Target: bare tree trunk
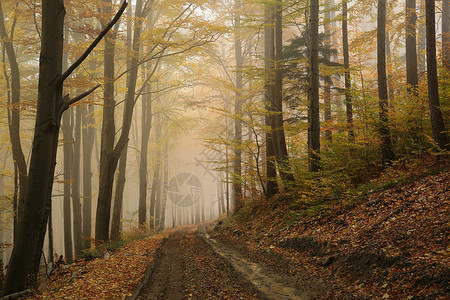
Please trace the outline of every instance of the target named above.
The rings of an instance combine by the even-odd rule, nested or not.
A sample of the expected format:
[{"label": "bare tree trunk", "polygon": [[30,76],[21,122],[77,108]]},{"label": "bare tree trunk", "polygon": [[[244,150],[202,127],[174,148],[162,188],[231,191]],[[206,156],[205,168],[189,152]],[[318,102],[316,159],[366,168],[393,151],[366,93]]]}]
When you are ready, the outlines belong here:
[{"label": "bare tree trunk", "polygon": [[309,135],[310,141],[309,140],[310,172],[316,172],[320,170],[320,123],[319,100],[319,58],[318,54],[319,40],[318,36],[319,18],[319,4],[318,0],[310,0],[310,39],[311,43],[310,50],[311,48],[310,69],[311,67],[310,76],[310,100],[309,117],[310,115]]},{"label": "bare tree trunk", "polygon": [[407,90],[410,97],[418,95],[418,77],[417,56],[416,33],[416,22],[417,18],[416,13],[416,0],[406,0],[406,66],[407,86]]},{"label": "bare tree trunk", "polygon": [[72,185],[72,193],[73,215],[73,228],[74,250],[75,257],[80,257],[82,254],[82,212],[80,196],[80,174],[81,140],[81,109],[78,105],[72,112],[73,115],[75,115],[74,122],[75,128],[75,132],[73,148],[73,154]]},{"label": "bare tree trunk", "polygon": [[160,217],[158,224],[159,230],[163,230],[165,227],[165,215],[167,199],[168,190],[169,170],[169,151],[168,128],[168,119],[164,120],[163,119],[164,136],[165,140],[164,141],[163,160],[164,158],[163,173],[163,188],[159,215]]},{"label": "bare tree trunk", "polygon": [[[109,240],[109,228],[111,207],[112,191],[112,187],[114,179],[114,173],[116,169],[118,160],[124,148],[126,147],[131,126],[132,118],[135,102],[135,95],[138,69],[138,62],[142,17],[142,0],[136,1],[135,15],[138,20],[134,30],[133,43],[133,51],[135,54],[132,58],[131,64],[132,68],[129,73],[126,96],[125,98],[122,128],[121,134],[111,154],[106,157],[108,160],[104,162],[106,166],[102,166],[101,169],[107,168],[100,172],[100,179],[99,194],[97,207],[95,239],[105,241]],[[114,134],[113,130],[107,134]]]},{"label": "bare tree trunk", "polygon": [[73,162],[73,139],[72,132],[71,115],[68,111],[63,117],[63,143],[64,165],[64,193],[63,212],[64,222],[64,255],[68,263],[72,262],[73,256],[72,229],[72,223],[71,202],[70,204],[71,196],[72,166]]},{"label": "bare tree trunk", "polygon": [[[119,240],[122,228],[121,223],[123,209],[123,196],[126,180],[127,155],[128,151],[128,142],[120,157],[119,162],[118,173],[116,176],[116,186],[114,198],[113,212],[112,216],[111,225],[111,240]],[[127,69],[131,69],[131,62],[132,40],[132,10],[131,8],[127,10]],[[126,82],[130,81],[129,80],[129,73],[127,73],[127,77]]]},{"label": "bare tree trunk", "polygon": [[[441,0],[443,1],[442,8],[442,50],[443,58],[442,56],[444,67],[445,67],[447,72],[450,72],[450,7],[449,0]],[[448,73],[447,76],[450,76]]]},{"label": "bare tree trunk", "polygon": [[148,164],[148,147],[149,139],[152,123],[152,105],[151,88],[151,84],[148,84],[146,93],[142,98],[142,121],[141,152],[139,168],[139,224],[144,226],[146,222],[147,206],[146,208],[147,198],[147,189],[148,181],[147,183],[148,172],[147,168]]},{"label": "bare tree trunk", "polygon": [[347,28],[348,17],[347,0],[342,0],[342,27],[343,49],[344,62],[345,94],[345,101],[347,122],[349,142],[353,143],[354,141],[353,114],[353,110],[351,90],[351,78],[349,56],[348,26]]},{"label": "bare tree trunk", "polygon": [[150,229],[155,229],[157,226],[157,219],[159,219],[159,211],[155,208],[157,208],[157,194],[161,187],[161,153],[159,144],[161,137],[161,124],[160,117],[157,117],[156,120],[155,141],[158,148],[155,154],[155,161],[150,199]]},{"label": "bare tree trunk", "polygon": [[380,129],[380,133],[382,141],[382,161],[384,166],[391,164],[395,157],[392,147],[389,124],[388,113],[388,93],[386,69],[386,0],[378,0],[377,39],[377,59],[378,81],[379,107]]},{"label": "bare tree trunk", "polygon": [[[417,49],[418,55],[417,60],[418,58],[418,71],[420,75],[425,74],[426,70],[426,29],[425,22],[421,21],[418,25],[418,45]],[[420,15],[419,19],[424,21],[425,17],[425,0],[419,0],[419,11]]]},{"label": "bare tree trunk", "polygon": [[264,48],[265,70],[265,91],[264,100],[266,109],[265,124],[267,128],[266,137],[266,194],[266,198],[269,199],[278,192],[276,173],[275,156],[274,137],[273,130],[275,126],[273,114],[274,92],[274,87],[273,83],[274,75],[273,73],[274,69],[274,11],[271,3],[267,2],[265,5],[265,24],[264,28],[265,44]]},{"label": "bare tree trunk", "polygon": [[[14,212],[15,213],[14,220],[15,220],[14,227],[16,229],[18,217],[23,206],[23,200],[26,194],[27,178],[27,167],[21,144],[20,135],[20,93],[21,89],[20,78],[20,71],[12,41],[8,35],[5,27],[2,7],[0,2],[0,37],[7,55],[11,74],[11,94],[8,93],[8,123],[13,159],[16,166],[14,169],[15,173],[18,173],[19,197],[18,196],[19,201],[16,200],[17,207]],[[5,78],[8,79],[5,66]],[[16,237],[16,230],[14,230],[14,241]],[[15,193],[15,197],[17,198],[17,193]]]},{"label": "bare tree trunk", "polygon": [[117,240],[120,238],[121,230],[121,221],[123,206],[123,197],[126,180],[127,157],[128,149],[127,144],[121,154],[119,162],[118,173],[116,177],[116,183],[114,199],[113,212],[111,224],[111,240]]},{"label": "bare tree trunk", "polygon": [[[93,112],[93,105],[88,105],[82,112],[83,130],[82,128],[83,142],[83,219],[83,236],[87,238],[91,238],[92,234],[91,222],[92,214],[92,166],[92,152],[94,143],[94,139],[93,118],[92,114]],[[90,243],[87,239],[83,239],[83,249],[86,249],[90,247]]]},{"label": "bare tree trunk", "polygon": [[82,63],[118,19],[127,5],[126,1],[115,17],[75,63],[62,74],[63,41],[64,31],[63,31],[65,11],[63,0],[42,0],[42,30],[36,122],[30,162],[30,169],[24,202],[24,213],[19,216],[17,239],[13,249],[8,270],[2,290],[2,295],[6,295],[23,290],[28,282],[34,283],[38,272],[49,214],[51,209],[51,197],[58,144],[59,129],[63,112],[68,109],[70,105],[85,97],[95,90],[98,86],[74,98],[62,97],[63,81]]},{"label": "bare tree trunk", "polygon": [[[324,119],[327,128],[331,127],[332,116],[331,109],[331,100],[332,96],[331,91],[332,79],[330,75],[326,75],[324,78]],[[325,19],[324,32],[326,36],[325,45],[326,48],[331,48],[331,34],[332,34],[330,25],[331,21],[331,5],[330,0],[326,0],[325,15]],[[328,142],[332,142],[332,133],[331,129],[327,129],[326,129],[324,133],[325,138]],[[331,56],[327,54],[323,58],[328,61],[331,61]]]},{"label": "bare tree trunk", "polygon": [[[52,209],[50,209],[48,220],[48,262],[52,264],[52,267],[54,264],[54,249],[53,230],[52,213]],[[51,203],[50,206],[51,208]]]},{"label": "bare tree trunk", "polygon": [[2,290],[2,296],[23,290],[30,275],[36,273],[40,258],[37,252],[41,253],[44,237],[41,233],[46,229],[51,193],[52,189],[59,129],[61,115],[57,113],[56,109],[62,102],[62,85],[57,80],[62,71],[63,27],[65,11],[63,0],[42,0],[42,32],[39,74],[40,74],[38,92],[36,123],[30,163],[30,169],[25,197],[23,203],[24,209],[19,216],[17,239],[14,245],[7,273]]},{"label": "bare tree trunk", "polygon": [[235,13],[234,20],[235,38],[234,42],[235,48],[236,74],[235,72],[236,79],[235,92],[235,129],[234,146],[233,173],[233,195],[235,203],[235,210],[239,210],[242,206],[242,163],[242,123],[241,119],[242,113],[242,91],[243,87],[242,76],[243,59],[242,52],[242,46],[240,17],[241,1],[239,0],[235,0]]},{"label": "bare tree trunk", "polygon": [[274,137],[274,144],[276,156],[276,160],[278,165],[278,172],[285,183],[294,181],[293,176],[290,171],[290,167],[285,135],[283,117],[283,107],[282,103],[283,99],[283,66],[284,68],[283,59],[283,41],[282,0],[277,0],[275,10],[275,33],[274,37],[275,47],[275,60],[274,64],[275,70],[274,99],[274,121],[275,129],[273,133]]},{"label": "bare tree trunk", "polygon": [[[104,102],[103,109],[102,136],[101,140],[100,161],[99,196],[98,194],[96,215],[95,238],[98,240],[109,240],[109,224],[112,190],[112,183],[114,179],[114,174],[119,157],[113,157],[114,142],[115,124],[114,114],[115,110],[114,87],[114,78],[115,74],[114,67],[115,43],[116,34],[112,33],[105,37],[104,54],[104,82],[103,94]],[[111,11],[112,0],[105,0],[105,4],[102,9],[104,14],[109,15]]]},{"label": "bare tree trunk", "polygon": [[432,134],[437,146],[442,150],[448,150],[450,149],[440,106],[439,92],[438,87],[437,65],[436,50],[435,16],[435,0],[426,0],[426,38],[427,42],[426,46],[427,60],[428,90],[429,104],[431,116]]}]

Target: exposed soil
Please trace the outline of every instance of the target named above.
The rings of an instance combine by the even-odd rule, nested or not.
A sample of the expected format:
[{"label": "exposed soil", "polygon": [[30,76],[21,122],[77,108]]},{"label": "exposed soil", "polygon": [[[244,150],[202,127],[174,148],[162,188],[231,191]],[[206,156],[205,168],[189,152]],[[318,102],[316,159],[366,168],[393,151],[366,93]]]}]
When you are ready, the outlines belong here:
[{"label": "exposed soil", "polygon": [[230,263],[217,254],[208,244],[197,235],[197,228],[179,230],[172,233],[164,243],[155,258],[154,268],[149,280],[144,286],[137,298],[138,299],[255,299],[261,299],[265,297],[255,288],[253,284],[246,279],[232,267]]},{"label": "exposed soil", "polygon": [[[303,278],[305,273],[297,270],[299,266],[307,271],[306,276],[314,275],[332,283],[335,288],[330,289],[326,297],[318,298],[344,299],[356,297],[370,299],[449,299],[450,291],[450,262],[449,258],[450,232],[450,173],[447,171],[420,179],[385,191],[373,193],[352,207],[339,207],[315,218],[304,218],[288,227],[276,227],[277,220],[273,218],[265,221],[273,226],[262,225],[252,221],[237,222],[225,225],[219,222],[216,229],[244,253],[250,253],[255,257],[263,257],[280,256],[287,260],[291,270],[299,278]],[[259,220],[261,216],[254,212],[251,220]],[[287,215],[288,209],[277,213]]]}]

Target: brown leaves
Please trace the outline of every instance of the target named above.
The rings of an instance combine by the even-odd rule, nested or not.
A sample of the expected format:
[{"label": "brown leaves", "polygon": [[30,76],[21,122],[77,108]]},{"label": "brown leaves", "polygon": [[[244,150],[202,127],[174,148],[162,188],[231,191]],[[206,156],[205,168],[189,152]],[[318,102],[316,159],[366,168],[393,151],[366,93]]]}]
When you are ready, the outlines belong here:
[{"label": "brown leaves", "polygon": [[47,280],[45,291],[29,299],[123,299],[130,294],[132,289],[138,282],[143,275],[148,263],[153,260],[153,253],[167,233],[160,233],[146,238],[134,241],[118,251],[109,254],[89,262],[81,260],[69,265],[67,269],[62,269]]}]

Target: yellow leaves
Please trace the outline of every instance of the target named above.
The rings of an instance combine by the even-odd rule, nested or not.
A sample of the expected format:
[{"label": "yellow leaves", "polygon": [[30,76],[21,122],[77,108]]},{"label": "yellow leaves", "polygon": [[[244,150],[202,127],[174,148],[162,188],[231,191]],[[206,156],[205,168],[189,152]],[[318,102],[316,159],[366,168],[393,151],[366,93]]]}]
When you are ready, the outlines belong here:
[{"label": "yellow leaves", "polygon": [[168,233],[160,233],[147,238],[134,241],[117,251],[110,253],[109,258],[101,258],[88,262],[81,260],[74,263],[62,272],[53,276],[47,280],[47,285],[48,289],[30,299],[62,299],[66,298],[75,299],[123,299],[130,294],[132,289],[139,281],[143,275],[147,266],[154,258],[147,253],[153,253],[163,239]]}]

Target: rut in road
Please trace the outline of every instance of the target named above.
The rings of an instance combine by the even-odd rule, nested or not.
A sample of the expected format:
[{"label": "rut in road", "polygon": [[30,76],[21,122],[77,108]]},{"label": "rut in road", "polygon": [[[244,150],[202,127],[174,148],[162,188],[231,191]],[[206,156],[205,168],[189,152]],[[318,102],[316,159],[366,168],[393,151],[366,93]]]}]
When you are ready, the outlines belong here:
[{"label": "rut in road", "polygon": [[215,251],[196,234],[196,230],[192,229],[173,232],[163,245],[155,259],[153,272],[149,280],[144,286],[137,298],[138,299],[248,299],[265,299],[264,295],[257,290],[254,285],[233,268],[230,263],[215,253]]}]

